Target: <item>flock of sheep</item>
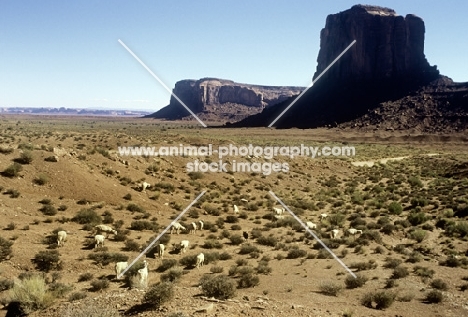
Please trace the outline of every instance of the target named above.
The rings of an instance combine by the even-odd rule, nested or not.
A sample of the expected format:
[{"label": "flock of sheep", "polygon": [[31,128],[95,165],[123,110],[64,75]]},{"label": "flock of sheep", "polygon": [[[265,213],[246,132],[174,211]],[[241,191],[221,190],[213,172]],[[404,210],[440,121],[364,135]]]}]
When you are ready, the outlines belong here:
[{"label": "flock of sheep", "polygon": [[[103,247],[105,239],[111,234],[117,235],[117,231],[109,226],[101,224],[95,226],[96,232],[97,233],[94,237],[95,244],[94,248]],[[139,281],[141,286],[146,287],[148,280],[148,264],[146,260],[143,261],[144,267],[137,271]],[[128,268],[128,262],[117,262],[115,265],[116,278],[119,279],[120,275]],[[203,230],[204,224],[201,220],[198,223],[194,222],[191,223],[189,229],[189,234],[195,234],[197,230]],[[179,245],[173,244],[174,248],[178,250],[179,253],[185,253],[189,246],[189,240],[182,240]],[[67,231],[57,231],[57,243],[59,247],[64,245],[67,238]],[[180,234],[181,230],[187,231],[187,228],[177,222],[172,225],[170,233],[173,234]],[[284,219],[285,208],[273,207],[273,212],[276,219]],[[205,257],[203,253],[199,253],[196,258],[196,264],[195,266],[197,269],[203,266]],[[166,248],[164,244],[159,244],[158,249],[159,250],[158,254],[161,260],[163,259],[165,250]],[[355,236],[357,233],[362,234],[362,230],[358,230],[350,227],[345,233]],[[308,220],[305,225],[310,229],[316,229],[318,225]],[[336,239],[341,231],[337,229],[333,229],[331,232],[331,238]],[[320,216],[320,221],[324,220],[329,216],[323,212]],[[238,214],[239,210],[238,206],[234,205],[233,204],[234,214]],[[143,192],[150,185],[143,182],[142,187]],[[248,239],[248,233],[244,231],[243,234],[244,239]]]}]

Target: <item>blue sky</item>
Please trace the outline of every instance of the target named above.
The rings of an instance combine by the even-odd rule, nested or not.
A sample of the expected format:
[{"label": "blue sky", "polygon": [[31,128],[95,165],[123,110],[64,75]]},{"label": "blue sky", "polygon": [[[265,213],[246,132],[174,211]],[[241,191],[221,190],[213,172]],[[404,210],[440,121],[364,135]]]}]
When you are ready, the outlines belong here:
[{"label": "blue sky", "polygon": [[[204,77],[217,77],[251,84],[308,86],[315,70],[320,41],[319,35],[328,14],[344,11],[354,5],[356,1],[316,1],[306,0],[284,1],[196,1],[192,0],[174,1],[104,1],[88,0],[74,1],[0,0],[0,107],[12,106],[57,107],[95,107],[157,110],[168,104],[170,95],[118,42],[120,38],[171,90],[177,81],[184,79],[198,79]],[[462,1],[403,0],[389,1],[380,0],[371,3],[392,8],[400,15],[412,13],[422,17],[426,24],[425,54],[431,65],[437,65],[441,73],[459,81],[468,81],[468,24],[467,20],[468,2]]]}]

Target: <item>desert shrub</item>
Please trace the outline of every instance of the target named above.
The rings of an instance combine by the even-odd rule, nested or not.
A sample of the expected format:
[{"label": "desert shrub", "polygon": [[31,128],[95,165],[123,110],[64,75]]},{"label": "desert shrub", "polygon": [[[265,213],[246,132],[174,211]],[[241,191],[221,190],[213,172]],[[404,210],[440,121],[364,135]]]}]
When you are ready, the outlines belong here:
[{"label": "desert shrub", "polygon": [[197,255],[189,255],[185,256],[179,260],[179,264],[183,266],[189,267],[193,267],[196,265],[197,259]]},{"label": "desert shrub", "polygon": [[392,224],[388,223],[389,224],[385,224],[381,229],[381,233],[382,232],[388,235],[391,235],[396,228],[396,226]]},{"label": "desert shrub", "polygon": [[375,269],[377,266],[377,265],[374,260],[370,260],[367,262],[359,262],[351,263],[350,268],[353,268],[358,270],[358,271]]},{"label": "desert shrub", "polygon": [[160,278],[161,282],[170,282],[174,283],[178,281],[182,277],[183,273],[183,272],[182,268],[178,267],[174,267],[176,268],[172,268],[166,273],[161,274]]},{"label": "desert shrub", "polygon": [[33,180],[34,183],[38,185],[44,185],[49,182],[49,178],[48,176],[44,174],[39,174],[41,175],[36,176]]},{"label": "desert shrub", "polygon": [[162,262],[157,269],[157,272],[164,272],[169,269],[177,265],[177,260],[175,259],[163,259]]},{"label": "desert shrub", "polygon": [[259,283],[259,279],[258,275],[252,273],[242,274],[241,276],[238,280],[238,288],[249,288],[257,286]]},{"label": "desert shrub", "polygon": [[137,242],[131,239],[127,239],[125,242],[125,250],[130,251],[139,251],[140,249],[140,244]]},{"label": "desert shrub", "polygon": [[78,280],[78,282],[88,281],[92,280],[93,276],[93,274],[88,272],[89,273],[84,273],[79,275]]},{"label": "desert shrub", "polygon": [[174,296],[174,290],[172,282],[162,282],[157,284],[150,287],[145,294],[142,300],[143,304],[149,305],[151,308],[156,309],[160,307],[163,304],[171,300]]},{"label": "desert shrub", "polygon": [[261,261],[260,261],[256,269],[255,269],[257,273],[262,274],[270,274],[272,272],[272,268],[268,266],[268,262],[263,260]]},{"label": "desert shrub", "polygon": [[342,289],[342,285],[339,284],[333,281],[322,281],[319,286],[320,292],[326,295],[333,296],[337,296],[338,294]]},{"label": "desert shrub", "polygon": [[413,212],[408,215],[407,220],[412,224],[410,225],[416,226],[421,224],[428,220],[424,212]]},{"label": "desert shrub", "polygon": [[222,273],[224,269],[222,266],[217,266],[215,265],[210,267],[210,272],[215,273]]},{"label": "desert shrub", "polygon": [[231,254],[227,252],[224,252],[220,254],[219,259],[222,260],[228,260],[232,258],[232,255]]},{"label": "desert shrub", "polygon": [[228,223],[235,223],[239,222],[239,218],[238,220],[237,216],[232,215],[228,215],[227,217],[226,215],[226,220],[224,220]]},{"label": "desert shrub", "polygon": [[357,273],[356,278],[350,275],[345,279],[345,284],[348,289],[352,289],[361,287],[367,282],[368,278],[363,275]]},{"label": "desert shrub", "polygon": [[464,221],[460,221],[462,222],[458,222],[455,226],[455,231],[460,237],[464,237],[468,235],[468,222]]},{"label": "desert shrub", "polygon": [[29,164],[33,161],[33,157],[32,152],[28,150],[24,150],[21,154],[20,152],[20,157],[15,160],[17,162],[23,164]]},{"label": "desert shrub", "polygon": [[59,252],[56,250],[47,250],[43,251],[39,251],[35,256],[33,260],[33,261],[36,265],[37,269],[41,270],[42,271],[48,272],[51,270],[59,270],[61,269],[60,258]]},{"label": "desert shrub", "polygon": [[129,193],[127,193],[127,194],[123,196],[123,199],[130,201],[132,200],[132,195]]},{"label": "desert shrub", "polygon": [[[87,297],[87,294],[85,292],[81,292],[79,291],[77,292],[73,292],[68,298],[68,299],[70,302],[74,301],[81,300]],[[91,315],[87,315],[85,316],[89,316]]]},{"label": "desert shrub", "polygon": [[81,210],[77,212],[75,216],[71,220],[80,224],[100,224],[102,221],[101,216],[97,214],[95,210],[89,209],[81,209]]},{"label": "desert shrub", "polygon": [[108,288],[110,284],[109,280],[105,279],[98,279],[94,280],[90,283],[91,287],[91,291],[95,291],[94,292],[103,290]]},{"label": "desert shrub", "polygon": [[30,314],[31,312],[44,309],[52,305],[55,299],[53,293],[47,289],[46,283],[43,276],[37,275],[32,275],[17,282],[9,292],[9,296],[12,303],[17,303],[21,312],[25,314]]},{"label": "desert shrub", "polygon": [[9,177],[17,177],[22,170],[23,169],[22,165],[16,162],[14,162],[14,163],[7,167],[2,173],[4,176]]},{"label": "desert shrub", "polygon": [[158,227],[157,223],[152,222],[145,220],[136,220],[131,222],[130,229],[133,230],[141,231],[144,230],[153,230],[153,231],[158,229]]},{"label": "desert shrub", "polygon": [[259,252],[259,250],[256,246],[249,244],[245,244],[243,245],[242,245],[240,250],[239,253],[240,254],[249,254],[253,252]]},{"label": "desert shrub", "polygon": [[44,215],[51,216],[56,215],[58,211],[57,210],[54,206],[50,205],[44,205],[39,209]]},{"label": "desert shrub", "polygon": [[204,264],[214,263],[220,259],[220,255],[219,252],[215,251],[213,252],[205,252],[204,255],[205,255]]},{"label": "desert shrub", "polygon": [[395,267],[393,271],[393,273],[391,277],[392,279],[396,279],[403,278],[409,275],[409,272],[407,268],[400,265],[396,267]]},{"label": "desert shrub", "polygon": [[444,298],[443,293],[438,290],[432,290],[425,296],[424,301],[430,303],[438,303],[442,302]]},{"label": "desert shrub", "polygon": [[215,249],[220,249],[224,246],[217,240],[212,239],[209,239],[205,240],[203,245],[201,246],[206,249],[210,249],[217,248]]},{"label": "desert shrub", "polygon": [[234,297],[236,290],[235,281],[231,278],[225,275],[221,275],[211,276],[207,275],[199,281],[203,292],[206,296],[210,297],[214,297],[220,299],[228,299]]},{"label": "desert shrub", "polygon": [[88,258],[94,261],[95,261],[96,264],[101,264],[99,265],[105,266],[113,262],[123,262],[127,261],[129,257],[126,255],[118,253],[111,253],[104,251],[97,251],[99,252],[94,252],[88,255]]},{"label": "desert shrub", "polygon": [[434,289],[443,290],[441,291],[446,291],[448,288],[448,286],[446,282],[445,282],[441,279],[434,279],[430,284]]},{"label": "desert shrub", "polygon": [[271,235],[267,237],[263,236],[262,236],[257,239],[257,242],[262,245],[266,245],[268,246],[275,247],[278,242],[277,238]]},{"label": "desert shrub", "polygon": [[294,259],[302,257],[305,257],[307,255],[307,251],[300,249],[291,249],[288,251],[287,258],[290,259]]},{"label": "desert shrub", "polygon": [[4,192],[5,195],[9,195],[11,199],[12,198],[18,198],[20,196],[20,192],[18,190],[14,189],[9,189]]},{"label": "desert shrub", "polygon": [[73,289],[73,286],[72,285],[68,285],[63,283],[54,282],[48,285],[48,289],[53,293],[54,297],[61,298],[62,298]]},{"label": "desert shrub", "polygon": [[399,215],[401,214],[403,209],[400,203],[396,202],[391,202],[388,206],[388,210],[390,214]]},{"label": "desert shrub", "polygon": [[330,223],[330,225],[335,226],[340,226],[344,223],[345,219],[345,215],[341,213],[337,213],[335,214],[329,215],[328,219]]},{"label": "desert shrub", "polygon": [[411,186],[412,187],[422,187],[423,185],[420,179],[415,176],[411,176],[409,177],[408,178],[408,182]]},{"label": "desert shrub", "polygon": [[240,245],[244,241],[243,237],[237,234],[232,234],[229,238],[229,239],[231,243],[231,244],[236,245]]},{"label": "desert shrub", "polygon": [[427,231],[420,229],[418,229],[411,232],[411,238],[415,240],[419,243],[423,241],[425,239],[427,235]]},{"label": "desert shrub", "polygon": [[462,265],[461,261],[457,258],[453,256],[449,256],[444,260],[439,262],[440,265],[451,267],[458,267]]},{"label": "desert shrub", "polygon": [[402,264],[403,261],[400,259],[393,258],[387,257],[385,260],[384,268],[395,268],[401,264]]},{"label": "desert shrub", "polygon": [[128,204],[126,208],[128,211],[135,212],[139,212],[144,213],[146,212],[144,208],[136,204],[132,203],[131,203],[129,204]]},{"label": "desert shrub", "polygon": [[413,268],[413,272],[417,275],[426,278],[432,278],[435,273],[435,271],[426,267],[422,267],[422,266],[417,265]]},{"label": "desert shrub", "polygon": [[393,292],[385,291],[381,291],[379,292],[370,292],[365,294],[361,301],[361,303],[365,306],[369,308],[374,308],[374,303],[376,309],[385,309],[389,307],[393,304],[394,301],[396,296]]}]

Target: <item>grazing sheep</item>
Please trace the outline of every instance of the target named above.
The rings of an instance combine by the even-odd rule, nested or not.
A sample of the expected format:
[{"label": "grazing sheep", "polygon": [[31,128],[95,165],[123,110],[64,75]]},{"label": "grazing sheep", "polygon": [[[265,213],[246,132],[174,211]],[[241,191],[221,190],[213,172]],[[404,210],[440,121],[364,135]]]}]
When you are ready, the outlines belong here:
[{"label": "grazing sheep", "polygon": [[171,233],[172,235],[175,230],[177,234],[179,234],[181,229],[184,230],[186,230],[186,228],[179,223],[177,222],[175,223],[174,223],[171,229]]},{"label": "grazing sheep", "polygon": [[139,185],[139,189],[140,187],[142,192],[146,192],[146,189],[152,186],[150,185],[152,184],[146,183],[148,182],[144,182],[140,184]]},{"label": "grazing sheep", "polygon": [[309,221],[307,222],[306,223],[307,227],[310,229],[316,229],[317,227],[317,225]]},{"label": "grazing sheep", "polygon": [[128,266],[128,262],[117,262],[115,265],[116,279],[120,279],[120,275]]},{"label": "grazing sheep", "polygon": [[234,214],[238,214],[239,212],[239,207],[238,209],[237,205],[232,206],[234,207]]},{"label": "grazing sheep", "polygon": [[101,224],[102,225],[96,225],[95,227],[97,231],[97,233],[101,234],[105,232],[107,237],[110,233],[111,234],[117,235],[117,231],[112,228],[109,226]]},{"label": "grazing sheep", "polygon": [[97,248],[100,244],[102,248],[104,245],[105,236],[101,235],[95,235],[95,248]]},{"label": "grazing sheep", "polygon": [[140,286],[145,287],[147,286],[148,280],[148,265],[146,260],[144,260],[143,263],[144,263],[144,267],[143,268],[138,270],[138,271]]},{"label": "grazing sheep", "polygon": [[165,248],[164,244],[159,244],[159,255],[161,259],[163,259]]},{"label": "grazing sheep", "polygon": [[189,244],[189,241],[187,240],[182,240],[179,246],[179,249],[180,247],[182,253],[185,253],[188,248]]},{"label": "grazing sheep", "polygon": [[332,232],[332,239],[336,239],[338,235],[339,231],[338,229],[333,229]]},{"label": "grazing sheep", "polygon": [[191,224],[192,228],[191,228],[189,233],[191,234],[195,234],[197,229],[197,226],[195,222],[192,222]]},{"label": "grazing sheep", "polygon": [[198,230],[203,230],[204,225],[203,221],[200,220],[199,222],[200,226],[200,229]]},{"label": "grazing sheep", "polygon": [[273,211],[277,214],[275,215],[283,215],[285,211],[285,210],[286,209],[282,208],[273,207]]},{"label": "grazing sheep", "polygon": [[203,253],[201,253],[197,255],[196,267],[198,270],[200,266],[203,266],[205,257]]},{"label": "grazing sheep", "polygon": [[329,216],[327,215],[329,214],[323,213],[321,214],[320,215],[320,220],[322,221]]},{"label": "grazing sheep", "polygon": [[363,231],[362,230],[358,230],[353,228],[349,228],[347,231],[349,235],[350,234],[354,236],[358,233],[361,234],[362,234]]},{"label": "grazing sheep", "polygon": [[66,241],[67,235],[66,231],[58,231],[57,234],[57,242],[58,246],[63,246],[65,241]]},{"label": "grazing sheep", "polygon": [[248,232],[244,231],[243,232],[243,236],[245,240],[247,240],[249,236]]}]

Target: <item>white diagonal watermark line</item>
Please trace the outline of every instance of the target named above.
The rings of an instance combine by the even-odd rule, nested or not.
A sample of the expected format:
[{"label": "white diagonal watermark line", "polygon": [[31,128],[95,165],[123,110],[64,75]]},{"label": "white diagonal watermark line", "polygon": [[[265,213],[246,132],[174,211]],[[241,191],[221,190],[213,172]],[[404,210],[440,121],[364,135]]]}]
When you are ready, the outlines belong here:
[{"label": "white diagonal watermark line", "polygon": [[291,104],[282,111],[281,114],[276,117],[268,126],[268,127],[272,127],[276,122],[278,120],[305,94],[308,89],[312,87],[315,82],[333,66],[333,64],[337,62],[356,42],[356,40],[354,40],[339,56],[335,58],[335,59],[328,67],[324,69],[316,79],[314,79],[310,85],[306,87],[306,89],[297,97],[293,100]]},{"label": "white diagonal watermark line", "polygon": [[339,263],[342,267],[344,267],[354,278],[358,278],[357,277],[337,256],[322,242],[314,232],[309,229],[300,219],[300,218],[295,215],[272,191],[269,191],[270,195],[272,195],[293,217],[300,223],[302,227],[304,227],[306,231],[312,235]]},{"label": "white diagonal watermark line", "polygon": [[144,250],[136,257],[124,271],[120,273],[117,277],[119,279],[144,255],[148,252],[151,248],[169,229],[176,222],[182,217],[184,213],[192,207],[206,192],[206,190],[205,190],[196,197],[179,215],[161,232]]},{"label": "white diagonal watermark line", "polygon": [[207,125],[197,116],[193,112],[189,107],[162,82],[159,77],[154,74],[136,55],[133,51],[129,48],[119,39],[118,41],[135,59],[153,76],[170,94],[193,116],[203,127],[207,127]]}]

